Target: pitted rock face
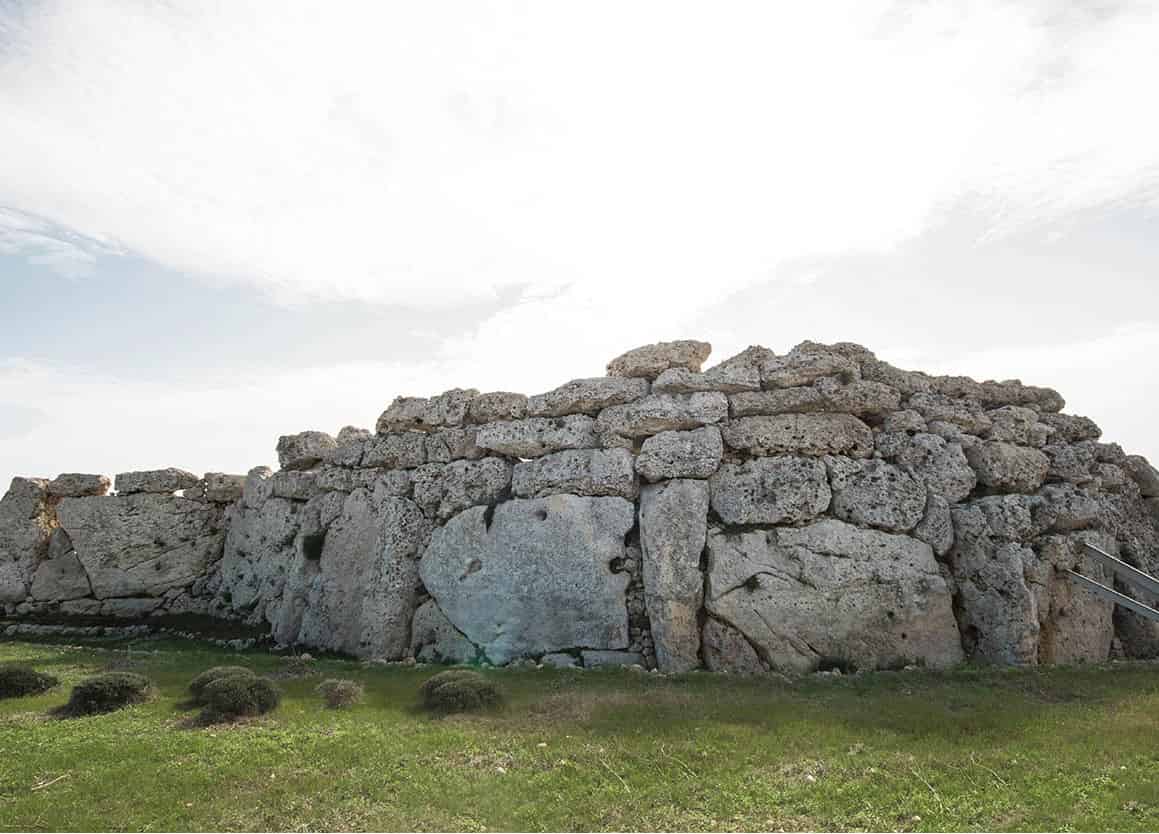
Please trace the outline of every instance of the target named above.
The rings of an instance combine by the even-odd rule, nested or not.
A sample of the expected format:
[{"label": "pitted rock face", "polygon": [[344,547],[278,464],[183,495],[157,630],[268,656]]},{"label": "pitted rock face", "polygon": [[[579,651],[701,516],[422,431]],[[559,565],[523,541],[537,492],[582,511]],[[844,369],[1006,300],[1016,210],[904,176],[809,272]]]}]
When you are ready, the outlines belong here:
[{"label": "pitted rock face", "polygon": [[49,480],[17,479],[0,504],[0,610],[8,618],[110,617],[153,621],[170,614],[199,614],[245,622],[282,646],[306,645],[368,657],[584,665],[628,664],[760,674],[844,661],[865,669],[916,661],[939,667],[961,659],[1014,665],[1105,660],[1113,645],[1128,658],[1159,654],[1159,627],[1119,612],[1070,581],[1067,569],[1112,582],[1080,547],[1087,541],[1159,576],[1159,473],[1145,460],[1101,439],[1099,427],[1086,417],[1060,413],[1064,399],[1052,389],[900,370],[857,345],[805,342],[782,354],[755,345],[704,370],[708,343],[683,341],[637,347],[609,363],[609,376],[574,379],[538,395],[456,388],[433,397],[397,397],[383,412],[373,432],[347,425],[335,437],[315,430],[283,436],[276,444],[281,471],[255,467],[246,477],[167,470],[118,475],[116,496],[104,476],[68,473]]}]

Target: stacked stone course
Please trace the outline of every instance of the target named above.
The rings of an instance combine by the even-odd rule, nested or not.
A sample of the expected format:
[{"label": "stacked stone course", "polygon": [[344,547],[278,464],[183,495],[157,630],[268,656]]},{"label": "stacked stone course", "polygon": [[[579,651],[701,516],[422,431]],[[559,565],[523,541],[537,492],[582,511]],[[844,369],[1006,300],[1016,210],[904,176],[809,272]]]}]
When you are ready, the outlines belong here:
[{"label": "stacked stone course", "polygon": [[665,671],[804,672],[838,659],[862,669],[953,665],[967,660],[1005,664],[1067,663],[1159,654],[1159,629],[1070,584],[1064,571],[1072,568],[1112,585],[1112,577],[1083,555],[1088,541],[1151,573],[1159,573],[1159,474],[1143,459],[1105,442],[1089,418],[1062,414],[1063,398],[1052,389],[901,371],[858,345],[803,343],[782,356],[756,346],[702,372],[710,345],[683,340],[637,348],[609,362],[606,376],[574,380],[537,396],[457,388],[429,398],[399,397],[382,413],[373,431],[347,426],[335,436],[313,430],[279,438],[279,472],[260,466],[244,476],[169,470],[118,474],[114,496],[104,476],[69,473],[50,481],[17,477],[0,504],[0,602],[13,630],[26,623],[94,617],[148,622],[168,614],[199,614],[259,628],[276,644],[313,647],[368,657],[444,662],[539,662],[554,666],[638,663]]}]

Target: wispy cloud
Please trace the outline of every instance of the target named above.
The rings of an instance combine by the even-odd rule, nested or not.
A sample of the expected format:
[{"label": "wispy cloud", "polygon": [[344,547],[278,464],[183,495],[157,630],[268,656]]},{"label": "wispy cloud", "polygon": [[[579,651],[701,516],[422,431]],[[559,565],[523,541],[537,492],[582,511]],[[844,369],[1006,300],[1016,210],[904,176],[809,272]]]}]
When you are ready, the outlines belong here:
[{"label": "wispy cloud", "polygon": [[[451,3],[434,6],[394,3],[269,5],[241,0],[225,4],[70,1],[0,7],[0,112],[0,200],[99,239],[111,238],[171,268],[253,284],[288,301],[332,296],[435,306],[493,295],[498,287],[520,284],[532,292],[569,287],[567,301],[708,280],[717,290],[744,287],[788,259],[853,251],[886,251],[920,232],[937,212],[967,193],[990,200],[996,228],[1030,223],[1141,192],[1153,200],[1159,160],[1159,113],[1146,106],[1158,68],[1159,17],[1154,6],[1121,4],[1113,14],[1059,13],[1057,4],[730,4],[723,9],[683,3],[584,4]],[[664,312],[670,318],[688,314],[696,304],[669,297]]]},{"label": "wispy cloud", "polygon": [[91,273],[99,257],[123,254],[124,250],[110,242],[93,238],[21,211],[0,206],[0,255],[19,256],[33,263],[43,265],[69,277],[79,278]]}]

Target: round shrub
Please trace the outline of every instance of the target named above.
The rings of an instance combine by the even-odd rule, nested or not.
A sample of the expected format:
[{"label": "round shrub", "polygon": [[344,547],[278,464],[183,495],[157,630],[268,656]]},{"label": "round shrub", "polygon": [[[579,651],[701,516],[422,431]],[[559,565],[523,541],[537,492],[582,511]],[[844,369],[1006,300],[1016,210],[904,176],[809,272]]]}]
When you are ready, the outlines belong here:
[{"label": "round shrub", "polygon": [[249,674],[220,677],[206,685],[202,694],[203,709],[202,718],[207,721],[220,721],[265,714],[276,708],[280,701],[280,693],[270,680]]},{"label": "round shrub", "polygon": [[334,709],[350,707],[362,701],[364,693],[363,685],[355,681],[346,679],[329,679],[324,681],[316,687],[316,691],[321,694],[329,708]]},{"label": "round shrub", "polygon": [[142,703],[148,699],[151,689],[151,682],[144,676],[129,672],[108,672],[85,680],[75,686],[66,705],[62,709],[62,714],[74,716],[97,714],[111,712],[135,704]]},{"label": "round shrub", "polygon": [[452,669],[435,675],[424,682],[420,688],[423,707],[433,712],[446,714],[458,712],[474,711],[496,706],[502,703],[502,694],[498,687],[478,672],[464,669]]},{"label": "round shrub", "polygon": [[208,669],[196,676],[189,684],[189,691],[195,704],[204,704],[204,694],[207,687],[216,680],[232,677],[255,677],[255,673],[249,668],[238,666],[219,666]]},{"label": "round shrub", "polygon": [[59,684],[59,680],[54,676],[39,672],[27,666],[13,664],[0,666],[0,699],[21,697],[42,693]]}]

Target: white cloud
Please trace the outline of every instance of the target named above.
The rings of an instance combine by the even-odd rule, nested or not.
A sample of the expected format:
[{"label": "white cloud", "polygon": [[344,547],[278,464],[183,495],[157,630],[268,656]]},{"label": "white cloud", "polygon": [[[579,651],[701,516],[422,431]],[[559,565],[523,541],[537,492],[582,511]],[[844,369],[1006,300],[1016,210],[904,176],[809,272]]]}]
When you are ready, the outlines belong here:
[{"label": "white cloud", "polygon": [[93,270],[99,257],[123,253],[108,242],[85,236],[22,212],[0,206],[0,255],[19,256],[33,263],[47,266],[67,276],[77,278],[90,274]]},{"label": "white cloud", "polygon": [[887,4],[686,4],[367,3],[331,5],[234,1],[222,4],[71,0],[0,13],[7,53],[0,61],[0,201],[129,248],[175,269],[254,284],[291,302],[325,295],[436,306],[493,294],[496,286],[523,283],[533,292],[566,286],[559,308],[617,295],[664,304],[655,313],[677,322],[700,303],[689,294],[656,295],[669,287],[707,281],[718,292],[745,286],[793,257],[887,250],[919,233],[937,212],[964,194],[983,195],[1005,225],[1036,222],[1153,187],[1159,155],[1159,115],[1146,106],[1158,68],[1159,17],[1154,7],[1125,7],[1107,19],[1056,13],[1054,4],[935,4],[897,9]]}]

